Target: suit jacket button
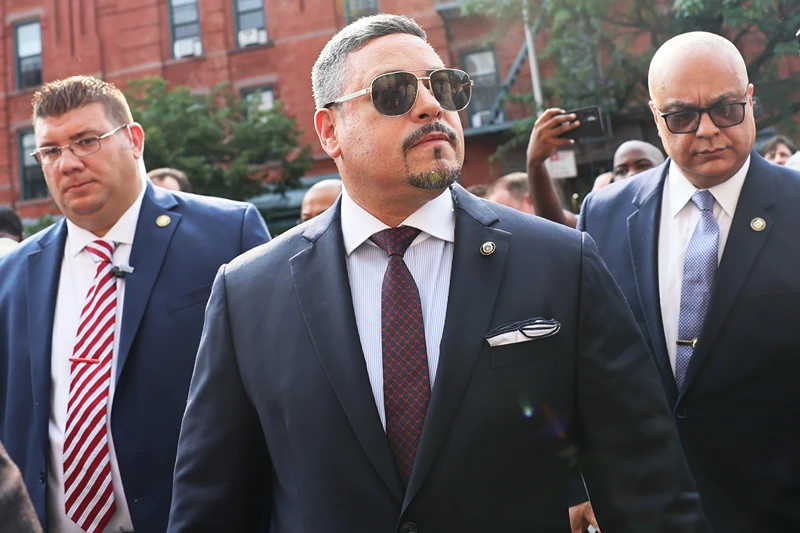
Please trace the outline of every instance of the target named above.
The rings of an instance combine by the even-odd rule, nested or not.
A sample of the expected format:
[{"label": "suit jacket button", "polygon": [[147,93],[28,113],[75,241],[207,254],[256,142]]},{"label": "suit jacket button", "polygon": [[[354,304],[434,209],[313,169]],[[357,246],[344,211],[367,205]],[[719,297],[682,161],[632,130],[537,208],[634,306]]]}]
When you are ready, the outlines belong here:
[{"label": "suit jacket button", "polygon": [[415,524],[411,522],[407,522],[400,526],[398,533],[417,533],[417,528]]},{"label": "suit jacket button", "polygon": [[44,484],[46,480],[45,477],[45,473],[44,471],[40,471],[39,482],[42,484]]},{"label": "suit jacket button", "polygon": [[682,407],[676,411],[676,417],[679,419],[685,419],[688,413],[686,408]]}]

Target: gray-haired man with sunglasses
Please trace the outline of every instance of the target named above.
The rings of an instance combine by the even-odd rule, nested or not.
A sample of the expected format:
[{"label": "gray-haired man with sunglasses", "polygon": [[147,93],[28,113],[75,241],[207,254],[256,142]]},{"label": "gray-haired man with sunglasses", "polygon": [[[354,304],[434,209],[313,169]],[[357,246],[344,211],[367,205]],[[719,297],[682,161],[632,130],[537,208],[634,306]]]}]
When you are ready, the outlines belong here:
[{"label": "gray-haired man with sunglasses", "polygon": [[337,164],[344,187],[340,200],[326,212],[223,268],[214,286],[179,445],[169,532],[251,532],[272,522],[276,533],[492,532],[561,533],[568,529],[566,469],[575,454],[592,457],[586,477],[604,532],[691,533],[708,531],[652,361],[624,298],[600,260],[592,241],[577,232],[475,197],[455,183],[464,159],[464,139],[459,113],[469,102],[472,84],[465,72],[446,68],[416,23],[401,16],[380,15],[353,22],[329,41],[314,67],[315,125],[322,146]]},{"label": "gray-haired man with sunglasses", "polygon": [[753,91],[742,56],[731,42],[717,35],[693,31],[667,41],[655,54],[649,70],[650,106],[669,161],[630,180],[604,188],[586,198],[580,225],[596,240],[600,253],[624,292],[650,348],[675,418],[684,450],[698,486],[707,518],[716,532],[774,533],[795,530],[800,521],[800,397],[797,393],[800,338],[800,250],[796,244],[800,228],[800,173],[769,164],[754,150]]}]

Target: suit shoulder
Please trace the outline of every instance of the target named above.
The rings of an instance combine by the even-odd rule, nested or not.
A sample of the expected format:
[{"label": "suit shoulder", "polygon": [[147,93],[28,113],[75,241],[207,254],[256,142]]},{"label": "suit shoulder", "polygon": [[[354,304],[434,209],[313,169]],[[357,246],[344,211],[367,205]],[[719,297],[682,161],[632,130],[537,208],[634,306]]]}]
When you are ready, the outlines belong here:
[{"label": "suit shoulder", "polygon": [[288,265],[288,261],[295,255],[312,244],[307,239],[303,237],[304,227],[299,226],[291,229],[267,242],[244,253],[230,262],[226,268],[226,276],[235,278],[248,272],[261,271],[266,268],[273,268]]},{"label": "suit shoulder", "polygon": [[497,215],[498,221],[491,227],[508,232],[514,241],[520,240],[522,245],[527,246],[531,245],[553,247],[558,248],[580,246],[581,240],[581,233],[574,229],[537,216],[530,215],[502,205],[483,200],[489,204],[489,208]]},{"label": "suit shoulder", "polygon": [[200,211],[237,214],[239,215],[250,207],[256,208],[251,204],[244,202],[215,197],[198,195],[195,194],[171,191],[170,193],[175,199],[180,207],[192,211]]}]

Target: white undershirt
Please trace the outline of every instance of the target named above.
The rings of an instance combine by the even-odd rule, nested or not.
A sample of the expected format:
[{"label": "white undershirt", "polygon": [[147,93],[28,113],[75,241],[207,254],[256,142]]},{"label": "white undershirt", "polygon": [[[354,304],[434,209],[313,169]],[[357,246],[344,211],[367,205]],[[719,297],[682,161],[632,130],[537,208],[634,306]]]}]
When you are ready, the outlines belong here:
[{"label": "white undershirt", "polygon": [[[677,166],[671,162],[663,191],[658,250],[658,269],[660,301],[665,338],[671,366],[674,374],[676,360],[681,293],[685,252],[692,234],[700,218],[700,211],[690,199],[698,189],[688,181]],[[718,261],[721,260],[743,184],[750,165],[749,156],[739,171],[725,182],[709,189],[715,199],[713,212],[720,228],[720,238],[718,248]]]},{"label": "white undershirt", "polygon": [[[52,340],[51,365],[51,400],[49,426],[50,452],[48,474],[48,533],[84,533],[81,529],[66,516],[64,505],[63,448],[70,382],[70,363],[82,309],[86,295],[93,282],[97,265],[85,248],[88,243],[98,239],[96,235],[79,227],[67,220],[68,233],[62,261],[55,311]],[[125,290],[125,278],[117,278],[117,301],[111,373],[107,411],[106,424],[116,511],[102,533],[132,532],[133,527],[122,484],[111,429],[111,415],[117,365]],[[145,188],[145,183],[142,179],[142,188],[137,199],[103,238],[117,243],[113,258],[113,265],[128,265],[135,232]]]},{"label": "white undershirt", "polygon": [[[381,291],[383,278],[388,265],[388,255],[368,238],[372,235],[389,227],[358,205],[342,190],[341,218],[348,273],[356,321],[374,398],[384,430],[386,425],[383,395],[383,370],[381,324]],[[399,224],[422,230],[406,251],[404,259],[419,289],[422,305],[431,389],[434,385],[446,313],[452,265],[455,228],[455,215],[451,189],[446,189],[442,194],[427,203]]]}]

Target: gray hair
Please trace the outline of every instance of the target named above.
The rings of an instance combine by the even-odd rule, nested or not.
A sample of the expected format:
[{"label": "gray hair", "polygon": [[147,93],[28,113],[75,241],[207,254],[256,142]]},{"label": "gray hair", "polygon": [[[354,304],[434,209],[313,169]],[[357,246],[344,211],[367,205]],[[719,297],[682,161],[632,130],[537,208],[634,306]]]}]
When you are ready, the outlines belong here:
[{"label": "gray hair", "polygon": [[316,107],[319,109],[341,96],[346,77],[346,61],[349,54],[360,49],[372,40],[384,36],[401,33],[413,35],[427,42],[427,36],[423,29],[412,19],[403,16],[390,14],[379,14],[361,18],[345,27],[333,36],[324,47],[312,69],[312,87]]}]

